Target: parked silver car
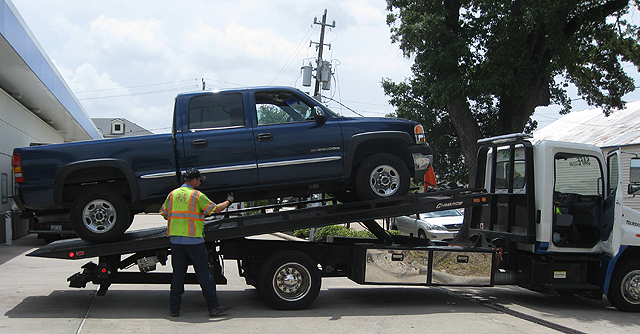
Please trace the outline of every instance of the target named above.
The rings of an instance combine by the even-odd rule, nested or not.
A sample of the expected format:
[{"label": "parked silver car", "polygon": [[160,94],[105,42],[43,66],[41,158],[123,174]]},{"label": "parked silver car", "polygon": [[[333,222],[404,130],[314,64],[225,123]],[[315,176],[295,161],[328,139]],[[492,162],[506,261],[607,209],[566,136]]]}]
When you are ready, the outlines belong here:
[{"label": "parked silver car", "polygon": [[447,241],[452,240],[459,230],[463,222],[463,215],[459,210],[448,210],[424,213],[396,217],[391,219],[391,229],[400,231],[405,234],[412,234],[420,238],[424,238],[432,240]]}]

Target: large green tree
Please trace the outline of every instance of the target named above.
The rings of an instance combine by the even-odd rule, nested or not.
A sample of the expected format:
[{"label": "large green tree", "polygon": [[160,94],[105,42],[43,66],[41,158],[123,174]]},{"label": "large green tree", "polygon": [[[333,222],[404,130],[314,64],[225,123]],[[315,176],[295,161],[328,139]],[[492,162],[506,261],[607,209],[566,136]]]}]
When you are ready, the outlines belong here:
[{"label": "large green tree", "polygon": [[570,84],[574,84],[579,95],[591,105],[602,107],[605,113],[624,107],[623,95],[634,90],[634,80],[622,69],[625,63],[640,65],[640,46],[638,42],[638,28],[625,19],[631,7],[638,7],[638,0],[388,0],[388,23],[394,40],[406,56],[413,60],[412,77],[398,83],[383,79],[383,87],[400,117],[415,119],[425,125],[428,140],[436,152],[436,174],[452,180],[462,180],[466,164],[472,176],[476,169],[477,140],[484,137],[533,130],[537,125],[531,118],[537,106],[560,105],[563,113],[571,112],[571,102],[566,92]]}]

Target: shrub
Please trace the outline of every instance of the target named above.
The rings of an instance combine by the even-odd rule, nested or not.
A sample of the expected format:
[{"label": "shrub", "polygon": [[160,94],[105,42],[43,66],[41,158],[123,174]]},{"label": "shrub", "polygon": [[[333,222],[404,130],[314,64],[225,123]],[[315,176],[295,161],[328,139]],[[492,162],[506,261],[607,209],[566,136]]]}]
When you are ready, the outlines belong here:
[{"label": "shrub", "polygon": [[[329,226],[321,227],[316,229],[314,236],[316,241],[326,241],[327,236],[351,237],[372,238],[376,237],[368,230],[362,230],[358,231],[351,228],[348,228],[343,225],[331,225]],[[301,238],[308,238],[310,233],[310,229],[304,229],[294,230],[294,236]],[[395,235],[399,234],[398,231],[388,231],[386,232],[392,235]]]}]

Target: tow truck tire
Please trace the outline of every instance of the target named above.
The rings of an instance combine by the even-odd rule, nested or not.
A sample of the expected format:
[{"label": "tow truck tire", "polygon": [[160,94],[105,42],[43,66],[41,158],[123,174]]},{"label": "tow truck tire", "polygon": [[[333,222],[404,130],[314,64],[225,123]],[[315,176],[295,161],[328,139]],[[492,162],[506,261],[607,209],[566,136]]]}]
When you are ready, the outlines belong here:
[{"label": "tow truck tire", "polygon": [[613,306],[622,311],[631,312],[640,312],[640,261],[631,261],[622,265],[615,273],[612,278],[607,298]]},{"label": "tow truck tire", "polygon": [[78,196],[73,203],[71,208],[70,215],[71,225],[80,238],[93,243],[104,243],[115,240],[121,237],[131,224],[132,220],[127,204],[123,197],[115,191],[111,189],[103,187],[95,187],[85,191]]},{"label": "tow truck tire", "polygon": [[364,200],[387,198],[397,196],[403,196],[407,194],[410,186],[410,175],[407,167],[402,160],[393,154],[385,153],[379,153],[366,158],[357,170],[355,183],[357,192],[360,198]]},{"label": "tow truck tire", "polygon": [[285,310],[293,310],[302,309],[310,305],[317,297],[319,293],[321,285],[321,275],[319,270],[315,261],[305,254],[297,251],[283,251],[272,256],[265,262],[260,271],[258,281],[258,290],[266,301],[269,304],[276,309]]}]

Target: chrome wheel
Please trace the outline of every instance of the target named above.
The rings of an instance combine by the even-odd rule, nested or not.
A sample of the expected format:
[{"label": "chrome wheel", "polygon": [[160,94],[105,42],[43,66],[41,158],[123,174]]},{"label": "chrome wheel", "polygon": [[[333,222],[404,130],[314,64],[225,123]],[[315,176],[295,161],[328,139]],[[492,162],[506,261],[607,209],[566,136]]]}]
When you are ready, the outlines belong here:
[{"label": "chrome wheel", "polygon": [[622,296],[625,300],[627,302],[631,304],[640,304],[640,270],[633,270],[626,274],[623,278],[621,284],[621,288]]},{"label": "chrome wheel", "polygon": [[116,210],[112,204],[107,201],[101,199],[97,199],[86,204],[82,212],[82,220],[86,228],[93,233],[105,233],[111,230],[117,221],[117,215]]},{"label": "chrome wheel", "polygon": [[381,197],[388,197],[394,195],[398,191],[400,184],[400,177],[398,172],[393,166],[387,165],[381,165],[372,170],[369,179],[369,185],[372,191]]},{"label": "chrome wheel", "polygon": [[279,298],[288,301],[296,301],[302,299],[309,293],[311,286],[311,276],[308,270],[303,266],[297,263],[292,262],[281,265],[275,272],[273,279],[273,288]]},{"label": "chrome wheel", "polygon": [[131,224],[132,218],[126,201],[119,193],[112,189],[104,187],[92,187],[79,194],[74,201],[70,209],[70,218],[73,229],[82,239],[94,243],[103,243],[113,241],[121,237]]}]

